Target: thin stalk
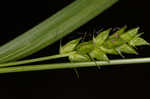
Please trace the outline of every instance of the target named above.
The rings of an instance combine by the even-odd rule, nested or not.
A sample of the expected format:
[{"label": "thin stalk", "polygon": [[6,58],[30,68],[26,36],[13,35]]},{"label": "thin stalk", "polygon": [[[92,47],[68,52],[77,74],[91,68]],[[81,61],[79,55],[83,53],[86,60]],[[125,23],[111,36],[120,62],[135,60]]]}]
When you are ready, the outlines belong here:
[{"label": "thin stalk", "polygon": [[38,58],[30,59],[19,61],[11,62],[0,64],[0,67],[12,66],[17,65],[25,64],[30,63],[44,61],[54,59],[65,57],[69,56],[71,54],[75,52],[71,52],[66,54],[61,54],[49,56],[42,57]]},{"label": "thin stalk", "polygon": [[94,63],[96,62],[88,62],[72,63],[67,63],[51,64],[46,64],[38,65],[22,66],[14,67],[0,68],[0,73],[6,73],[17,72],[30,71],[45,70],[60,69],[72,68],[91,67],[98,65],[103,66],[114,65],[127,64],[131,64],[146,63],[150,63],[150,57],[146,58],[140,58],[128,59],[124,59],[110,60],[110,62],[104,61],[96,61],[97,64]]}]

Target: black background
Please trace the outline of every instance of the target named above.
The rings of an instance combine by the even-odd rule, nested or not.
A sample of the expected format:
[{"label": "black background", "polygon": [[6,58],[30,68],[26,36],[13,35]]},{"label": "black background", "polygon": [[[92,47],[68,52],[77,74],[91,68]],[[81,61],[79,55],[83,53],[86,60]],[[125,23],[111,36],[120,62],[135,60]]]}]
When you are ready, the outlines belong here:
[{"label": "black background", "polygon": [[[78,80],[73,70],[69,69],[61,70],[52,70],[42,71],[28,72],[18,73],[0,74],[0,99],[35,99],[49,98],[53,99],[62,98],[72,99],[83,98],[89,99],[100,98],[103,96],[107,97],[111,96],[117,96],[121,93],[123,97],[124,96],[132,94],[133,95],[132,91],[135,90],[139,91],[141,89],[148,87],[144,85],[149,82],[149,74],[150,70],[149,66],[150,64],[138,64],[134,65],[129,65],[113,66],[103,67],[100,71],[95,68],[83,68],[79,69],[80,78]],[[38,24],[42,21],[55,13],[75,0],[19,0],[11,0],[1,0],[4,1],[0,3],[1,7],[0,24],[1,24],[0,41],[0,45],[4,44],[8,41],[23,33],[34,26]],[[121,0],[112,7],[83,26],[76,30],[65,38],[69,41],[69,40],[81,35],[86,32],[91,32],[99,30],[99,29],[112,27],[115,28],[120,27],[126,25],[130,28],[138,26],[141,28],[140,31],[144,31],[145,33],[142,37],[150,42],[149,35],[150,31],[149,26],[149,11],[148,0]],[[59,42],[56,43],[44,49],[37,53],[23,59],[32,58],[54,54],[58,53]],[[150,48],[146,46],[139,47],[138,52],[141,54],[137,56],[133,55],[129,55],[126,57],[146,57],[150,56],[149,52]],[[66,61],[66,59],[52,61],[57,62]],[[45,63],[52,63],[47,61]]]}]

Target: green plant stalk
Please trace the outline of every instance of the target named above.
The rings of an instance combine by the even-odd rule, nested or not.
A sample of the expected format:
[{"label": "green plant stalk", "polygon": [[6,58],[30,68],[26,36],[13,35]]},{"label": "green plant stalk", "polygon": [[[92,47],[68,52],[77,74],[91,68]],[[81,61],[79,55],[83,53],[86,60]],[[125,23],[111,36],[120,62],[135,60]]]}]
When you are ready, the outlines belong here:
[{"label": "green plant stalk", "polygon": [[0,47],[0,63],[2,63],[10,61],[15,61],[24,57],[32,54],[53,43],[70,33],[96,16],[101,13],[108,8],[118,1],[119,0],[76,0],[71,4],[52,16],[30,30],[11,41]]},{"label": "green plant stalk", "polygon": [[55,55],[42,57],[38,58],[30,59],[18,61],[5,63],[0,64],[0,67],[4,67],[17,65],[28,64],[28,63],[39,62],[49,60],[60,58],[70,56],[68,55],[75,53],[73,52],[69,52],[71,53],[61,54]]},{"label": "green plant stalk", "polygon": [[51,64],[46,64],[36,65],[24,66],[10,67],[4,68],[0,68],[0,73],[6,73],[19,72],[30,71],[45,70],[60,69],[74,68],[83,67],[90,67],[97,66],[97,65],[100,66],[116,65],[123,64],[131,64],[146,63],[150,63],[150,57],[146,58],[140,58],[128,59],[124,59],[110,60],[110,62],[104,61],[96,61],[96,64],[95,63],[95,62],[87,62],[71,63],[67,63]]}]

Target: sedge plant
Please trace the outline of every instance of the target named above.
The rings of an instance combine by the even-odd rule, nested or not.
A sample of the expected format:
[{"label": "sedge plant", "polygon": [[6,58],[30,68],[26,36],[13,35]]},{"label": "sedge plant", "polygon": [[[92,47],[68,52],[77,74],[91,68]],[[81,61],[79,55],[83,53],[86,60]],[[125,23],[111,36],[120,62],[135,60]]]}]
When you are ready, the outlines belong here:
[{"label": "sedge plant", "polygon": [[[108,58],[107,54],[119,55],[123,57],[123,53],[130,54],[138,54],[136,50],[135,51],[136,46],[149,45],[149,43],[139,36],[144,33],[138,33],[138,27],[126,31],[126,25],[111,35],[109,36],[111,29],[108,29],[101,32],[95,37],[91,41],[81,42],[81,38],[75,39],[60,47],[59,54],[57,55],[48,56],[32,59],[17,61],[17,60],[32,54],[53,43],[57,41],[93,18],[104,11],[119,0],[76,0],[71,4],[66,7],[54,15],[44,21],[40,24],[34,27],[25,33],[17,37],[13,40],[0,47],[0,73],[18,72],[25,71],[45,70],[50,69],[76,68],[79,67],[100,66],[113,65],[122,64],[145,63],[150,63],[150,58],[123,59],[119,59],[113,60]],[[63,57],[67,57],[71,61],[68,63],[44,64],[40,65],[33,65],[21,66],[19,65],[35,62],[48,60],[53,59],[60,58]]]},{"label": "sedge plant", "polygon": [[[126,59],[118,60],[110,60],[107,55],[108,54],[119,55],[123,57],[124,58],[123,54],[136,54],[137,56],[138,52],[136,51],[137,47],[136,49],[137,46],[149,45],[149,43],[141,37],[140,36],[144,33],[138,33],[138,31],[139,27],[131,29],[126,31],[127,26],[124,26],[109,36],[111,29],[108,29],[101,32],[95,37],[93,37],[93,39],[89,41],[84,42],[83,40],[81,43],[81,38],[78,38],[70,41],[64,45],[60,47],[59,53],[56,55],[49,56],[32,59],[25,60],[0,64],[1,70],[0,68],[0,73],[16,72],[23,71],[29,71],[51,69],[58,69],[60,65],[61,66],[60,68],[66,68],[84,67],[92,65],[94,66],[102,66],[109,65],[122,64],[141,63],[149,62],[149,58]],[[71,63],[48,64],[46,65],[39,65],[23,66],[11,67],[9,66],[19,65],[36,62],[54,59],[61,58],[63,57],[68,57]],[[75,70],[77,73],[76,69]],[[55,66],[56,64],[56,68]]]}]

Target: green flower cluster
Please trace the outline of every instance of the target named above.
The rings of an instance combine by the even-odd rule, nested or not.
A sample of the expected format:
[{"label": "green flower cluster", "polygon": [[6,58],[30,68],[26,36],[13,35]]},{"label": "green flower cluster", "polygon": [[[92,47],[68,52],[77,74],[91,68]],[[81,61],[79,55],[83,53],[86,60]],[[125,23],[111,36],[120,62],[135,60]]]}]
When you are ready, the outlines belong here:
[{"label": "green flower cluster", "polygon": [[130,54],[137,54],[136,49],[135,51],[136,46],[149,45],[149,43],[142,38],[140,36],[144,33],[138,33],[139,28],[134,28],[127,31],[126,32],[126,28],[128,27],[124,26],[111,35],[109,36],[110,31],[111,33],[111,29],[108,29],[99,33],[100,34],[95,37],[92,38],[94,39],[86,42],[82,42],[80,43],[81,38],[78,38],[69,42],[60,48],[60,54],[64,54],[72,52],[75,52],[70,55],[69,56],[69,60],[72,62],[80,62],[91,61],[96,59],[97,60],[105,61],[109,61],[109,59],[107,55],[108,54],[120,55],[123,56],[122,52],[123,53]]}]

